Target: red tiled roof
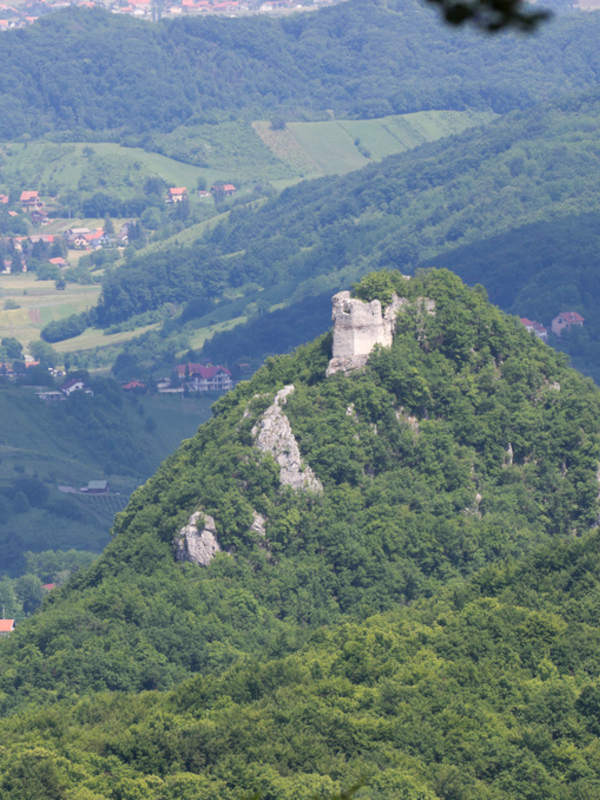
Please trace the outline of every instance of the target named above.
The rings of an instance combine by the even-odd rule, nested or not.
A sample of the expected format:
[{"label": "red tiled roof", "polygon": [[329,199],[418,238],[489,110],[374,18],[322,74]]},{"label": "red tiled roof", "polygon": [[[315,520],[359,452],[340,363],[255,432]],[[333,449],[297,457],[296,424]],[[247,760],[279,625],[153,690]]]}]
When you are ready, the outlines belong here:
[{"label": "red tiled roof", "polygon": [[50,591],[56,588],[56,583],[46,583],[48,584],[43,584],[42,587],[45,591]]},{"label": "red tiled roof", "polygon": [[220,365],[214,366],[207,366],[199,364],[189,363],[185,364],[177,365],[176,370],[179,377],[182,378],[186,376],[186,374],[192,377],[196,375],[209,380],[219,373],[224,373],[231,376],[230,370]]},{"label": "red tiled roof", "polygon": [[14,619],[0,619],[0,633],[5,633],[13,631],[15,626]]},{"label": "red tiled roof", "polygon": [[173,188],[169,188],[169,193],[171,196],[184,194],[188,191],[186,187],[171,187]]},{"label": "red tiled roof", "polygon": [[21,192],[20,198],[20,202],[25,202],[39,198],[39,192],[36,190],[26,190]]},{"label": "red tiled roof", "polygon": [[536,331],[540,332],[547,332],[545,327],[539,322],[534,320],[530,320],[527,318],[520,318],[521,323],[526,327],[531,328]]},{"label": "red tiled roof", "polygon": [[122,389],[125,390],[129,390],[137,388],[146,388],[145,384],[137,380],[133,380],[123,385],[122,384]]},{"label": "red tiled roof", "polygon": [[579,313],[571,311],[566,312],[561,312],[558,316],[562,318],[565,322],[570,323],[583,323],[584,319]]}]

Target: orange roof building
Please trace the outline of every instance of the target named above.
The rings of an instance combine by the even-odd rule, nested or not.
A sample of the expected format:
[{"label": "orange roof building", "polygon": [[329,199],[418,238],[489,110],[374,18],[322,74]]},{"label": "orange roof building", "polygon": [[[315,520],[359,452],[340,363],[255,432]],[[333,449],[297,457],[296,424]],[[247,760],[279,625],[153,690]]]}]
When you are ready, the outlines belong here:
[{"label": "orange roof building", "polygon": [[552,321],[551,327],[552,331],[555,335],[560,336],[565,328],[567,331],[574,326],[583,326],[584,319],[578,312],[570,311],[565,312],[560,312]]}]

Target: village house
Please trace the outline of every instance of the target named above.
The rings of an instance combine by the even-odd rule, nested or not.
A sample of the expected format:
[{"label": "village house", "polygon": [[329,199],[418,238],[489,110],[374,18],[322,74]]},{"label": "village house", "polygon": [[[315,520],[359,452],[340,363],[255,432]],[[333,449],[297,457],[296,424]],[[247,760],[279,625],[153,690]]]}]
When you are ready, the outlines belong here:
[{"label": "village house", "polygon": [[83,248],[87,247],[86,235],[91,233],[90,229],[86,227],[78,227],[74,228],[71,228],[65,231],[63,235],[67,245],[72,248]]},{"label": "village house", "polygon": [[187,391],[192,392],[223,392],[227,391],[233,387],[233,383],[230,370],[220,365],[212,366],[189,363],[176,366],[176,372],[179,379],[183,381]]},{"label": "village house", "polygon": [[237,190],[236,186],[230,183],[217,183],[212,186],[210,190],[214,197],[218,199],[224,197],[232,196]]},{"label": "village house", "polygon": [[530,320],[527,318],[520,318],[520,322],[521,322],[528,332],[533,333],[539,338],[544,341],[546,341],[548,336],[548,332],[546,328],[540,323],[534,320]]},{"label": "village house", "polygon": [[146,388],[146,384],[138,380],[132,380],[127,383],[123,384],[121,388],[125,391],[138,392],[145,392],[147,387]]},{"label": "village house", "polygon": [[5,194],[0,194],[0,204],[6,205],[9,201],[9,196]]},{"label": "village house", "polygon": [[574,326],[583,326],[584,322],[584,318],[579,313],[572,311],[565,312],[560,312],[552,321],[551,326],[552,332],[559,337],[565,329],[568,331]]},{"label": "village house", "polygon": [[39,210],[43,205],[43,204],[39,196],[39,192],[36,190],[25,190],[21,192],[19,201],[24,211]]},{"label": "village house", "polygon": [[88,395],[93,396],[93,391],[88,387],[86,385],[84,381],[78,378],[72,378],[63,383],[60,389],[63,394],[68,397],[74,392],[81,391]]},{"label": "village house", "polygon": [[174,204],[182,202],[188,197],[187,188],[185,187],[172,187],[168,189],[167,203]]},{"label": "village house", "polygon": [[105,242],[105,237],[103,228],[99,228],[94,231],[88,232],[90,233],[84,235],[85,244],[86,248],[98,249],[102,247]]},{"label": "village house", "polygon": [[4,636],[14,631],[15,627],[15,619],[0,619],[0,636]]},{"label": "village house", "polygon": [[110,486],[108,480],[92,480],[84,487],[79,488],[80,493],[99,495],[110,494]]},{"label": "village house", "polygon": [[56,390],[50,390],[46,391],[42,390],[36,392],[36,395],[39,400],[49,403],[54,402],[60,402],[66,400],[66,395],[60,391]]},{"label": "village house", "polygon": [[32,223],[36,225],[46,225],[50,223],[50,218],[49,220],[48,214],[44,208],[40,208],[38,209],[33,209],[30,215]]}]

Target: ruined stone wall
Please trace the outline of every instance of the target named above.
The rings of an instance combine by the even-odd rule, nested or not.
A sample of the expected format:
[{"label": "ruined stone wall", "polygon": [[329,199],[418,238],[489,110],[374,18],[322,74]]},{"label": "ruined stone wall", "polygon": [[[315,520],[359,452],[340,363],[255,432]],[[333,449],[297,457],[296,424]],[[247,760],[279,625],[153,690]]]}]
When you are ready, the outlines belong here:
[{"label": "ruined stone wall", "polygon": [[339,371],[347,372],[365,365],[369,355],[377,344],[388,347],[392,344],[396,316],[400,308],[408,302],[405,298],[400,298],[395,293],[384,314],[380,301],[376,299],[368,302],[356,298],[352,298],[349,291],[342,291],[332,297],[333,338],[332,357],[327,372],[327,376]]}]

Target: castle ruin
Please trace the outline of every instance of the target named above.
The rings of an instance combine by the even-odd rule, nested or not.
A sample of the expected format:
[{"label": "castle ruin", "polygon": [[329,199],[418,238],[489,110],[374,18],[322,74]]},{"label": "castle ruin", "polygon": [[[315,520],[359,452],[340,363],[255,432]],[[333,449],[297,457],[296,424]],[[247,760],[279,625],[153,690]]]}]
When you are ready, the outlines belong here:
[{"label": "castle ruin", "polygon": [[349,291],[342,291],[332,297],[333,340],[332,355],[327,371],[327,377],[340,371],[345,373],[364,366],[374,347],[378,344],[389,348],[392,343],[397,312],[409,301],[394,294],[391,302],[383,312],[381,302],[377,299],[367,302],[356,298],[352,298]]}]

